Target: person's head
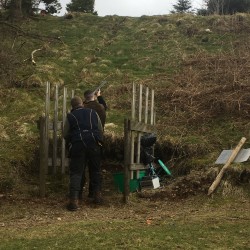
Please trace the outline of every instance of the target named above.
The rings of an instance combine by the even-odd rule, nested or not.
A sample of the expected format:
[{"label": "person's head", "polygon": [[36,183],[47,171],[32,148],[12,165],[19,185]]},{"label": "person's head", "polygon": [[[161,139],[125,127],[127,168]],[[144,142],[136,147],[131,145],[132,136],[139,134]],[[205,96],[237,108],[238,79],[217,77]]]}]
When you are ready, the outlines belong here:
[{"label": "person's head", "polygon": [[72,109],[75,109],[79,107],[82,107],[83,103],[82,99],[78,96],[76,96],[71,99],[71,103]]},{"label": "person's head", "polygon": [[91,101],[95,99],[95,95],[94,95],[93,91],[89,90],[86,90],[84,93],[84,97],[86,102]]}]

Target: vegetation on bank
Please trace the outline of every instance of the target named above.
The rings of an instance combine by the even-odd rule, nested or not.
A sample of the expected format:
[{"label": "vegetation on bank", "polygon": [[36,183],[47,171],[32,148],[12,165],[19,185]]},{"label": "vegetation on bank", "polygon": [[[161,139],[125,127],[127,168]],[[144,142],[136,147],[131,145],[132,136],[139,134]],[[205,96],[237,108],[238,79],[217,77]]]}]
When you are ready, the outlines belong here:
[{"label": "vegetation on bank", "polygon": [[[6,22],[2,13],[0,24],[1,43],[0,50],[0,115],[0,153],[1,191],[11,190],[19,178],[23,178],[26,172],[36,169],[36,163],[39,144],[37,121],[44,111],[45,81],[74,89],[79,96],[88,88],[94,88],[105,78],[109,84],[103,89],[103,93],[109,104],[107,123],[114,123],[115,126],[107,127],[107,133],[120,139],[123,126],[123,118],[129,114],[131,86],[133,82],[155,89],[157,110],[157,122],[159,149],[165,162],[171,161],[177,164],[181,161],[193,167],[207,167],[215,161],[222,149],[229,149],[235,146],[242,136],[249,137],[250,95],[249,73],[250,57],[249,37],[250,31],[250,14],[238,14],[227,16],[200,16],[188,15],[143,16],[139,18],[112,16],[100,17],[89,14],[74,13],[72,18],[45,16],[37,16],[18,23]],[[250,146],[248,141],[244,147]]]}]

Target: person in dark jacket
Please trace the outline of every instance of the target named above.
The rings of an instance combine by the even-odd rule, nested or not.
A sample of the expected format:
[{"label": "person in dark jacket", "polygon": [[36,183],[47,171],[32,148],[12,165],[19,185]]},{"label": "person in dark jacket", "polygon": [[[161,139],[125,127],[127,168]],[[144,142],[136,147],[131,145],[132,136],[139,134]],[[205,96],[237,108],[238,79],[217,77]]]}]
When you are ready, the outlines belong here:
[{"label": "person in dark jacket", "polygon": [[[92,92],[94,91],[88,90],[84,92],[84,98],[85,100],[83,104],[85,108],[89,108],[95,110],[99,116],[102,124],[103,130],[104,128],[106,119],[106,115],[107,105],[104,99],[101,95],[101,91],[99,89],[96,93]],[[89,192],[88,196],[89,198],[93,198],[94,194],[93,195],[93,190],[91,180],[91,171],[89,171],[90,180],[89,181]],[[83,190],[86,183],[86,173],[87,165],[86,165],[84,170],[81,183],[82,189]],[[80,197],[81,199],[81,194]]]},{"label": "person in dark jacket", "polygon": [[[106,103],[104,99],[101,95],[101,91],[99,89],[96,93],[92,92],[94,91],[88,90],[84,92],[84,97],[85,99],[84,103],[84,107],[89,108],[95,110],[98,114],[101,120],[103,128],[104,129],[106,118],[106,113],[107,107]],[[97,96],[97,101],[96,99]]]},{"label": "person in dark jacket", "polygon": [[69,152],[71,160],[70,161],[70,175],[69,194],[70,200],[67,206],[67,210],[74,211],[80,207],[78,203],[81,190],[81,180],[86,162],[88,162],[91,179],[93,195],[94,195],[94,203],[101,203],[101,196],[100,196],[102,180],[102,175],[100,167],[101,153],[100,146],[103,139],[103,128],[98,114],[92,109],[83,107],[83,103],[81,98],[77,96],[71,99],[72,111],[67,114],[67,118],[65,122],[63,133],[64,138],[69,142],[70,147]]}]

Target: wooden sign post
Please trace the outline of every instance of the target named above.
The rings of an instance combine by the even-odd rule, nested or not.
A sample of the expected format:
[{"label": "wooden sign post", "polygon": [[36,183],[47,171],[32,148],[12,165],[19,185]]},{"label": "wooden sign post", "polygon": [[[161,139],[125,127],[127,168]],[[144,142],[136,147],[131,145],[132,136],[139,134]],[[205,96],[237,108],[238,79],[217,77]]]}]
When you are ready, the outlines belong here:
[{"label": "wooden sign post", "polygon": [[219,184],[226,170],[229,166],[234,160],[244,143],[245,143],[246,139],[247,138],[243,137],[238,144],[234,150],[233,150],[231,155],[224,166],[223,166],[221,170],[217,176],[215,180],[210,187],[208,191],[208,195],[211,195],[217,187]]}]

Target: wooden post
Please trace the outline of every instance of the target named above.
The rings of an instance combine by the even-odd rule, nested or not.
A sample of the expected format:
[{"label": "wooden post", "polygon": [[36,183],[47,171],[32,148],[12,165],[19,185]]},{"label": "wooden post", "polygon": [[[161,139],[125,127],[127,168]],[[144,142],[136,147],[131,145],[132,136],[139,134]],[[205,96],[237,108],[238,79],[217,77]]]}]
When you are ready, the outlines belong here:
[{"label": "wooden post", "polygon": [[226,170],[229,166],[234,160],[244,143],[245,143],[246,139],[247,138],[243,137],[242,138],[236,147],[233,151],[231,155],[221,170],[217,176],[215,180],[210,187],[208,191],[208,195],[212,194],[219,184]]},{"label": "wooden post", "polygon": [[[131,131],[131,137],[129,141],[130,145],[130,153],[129,164],[133,164],[134,162],[134,152],[135,148],[134,147],[135,142],[134,144],[135,140],[135,133]],[[131,112],[131,118],[133,122],[135,120],[136,106],[136,86],[134,82],[133,84],[133,89]],[[130,179],[133,179],[133,171],[130,171]]]},{"label": "wooden post", "polygon": [[149,89],[150,88],[146,87],[145,102],[145,120],[144,121],[146,125],[148,122],[148,103]]},{"label": "wooden post", "polygon": [[67,98],[67,90],[64,86],[63,100],[63,104],[62,117],[62,143],[61,148],[62,152],[61,153],[61,168],[62,174],[65,174],[65,141],[63,137],[63,132],[66,116],[66,110],[67,106],[66,108]]},{"label": "wooden post", "polygon": [[[140,83],[139,94],[139,99],[138,116],[138,121],[141,122],[142,122],[142,97],[143,87]],[[141,139],[141,132],[137,132],[137,148],[136,163],[140,163],[140,149],[141,141],[140,143]],[[138,169],[136,172],[136,177],[138,180],[139,176],[140,171]]]},{"label": "wooden post", "polygon": [[131,113],[131,117],[133,121],[135,118],[135,110],[136,96],[136,87],[135,83],[133,83],[132,98]]},{"label": "wooden post", "polygon": [[129,121],[130,120],[126,119],[124,121],[124,190],[123,199],[125,203],[128,203],[128,199],[130,191],[129,189],[130,175],[129,165],[130,163],[130,136],[129,125]]},{"label": "wooden post", "polygon": [[39,192],[41,197],[44,197],[45,195],[45,189],[46,173],[46,169],[48,168],[46,160],[46,131],[45,133],[46,129],[45,117],[43,116],[39,118],[40,136],[40,157],[39,176]]},{"label": "wooden post", "polygon": [[57,139],[58,121],[58,85],[56,85],[55,88],[55,93],[54,114],[53,131],[53,151],[52,160],[53,170],[53,174],[56,174],[57,170]]},{"label": "wooden post", "polygon": [[[155,124],[155,113],[154,98],[154,90],[151,90],[151,105],[150,120],[150,124],[153,125]],[[153,156],[155,152],[155,147],[153,145]]]},{"label": "wooden post", "polygon": [[150,111],[151,115],[150,120],[150,124],[153,125],[154,123],[154,90],[152,90],[151,93],[151,113]]},{"label": "wooden post", "polygon": [[44,135],[45,141],[45,160],[46,164],[45,173],[48,174],[48,167],[49,149],[49,122],[50,104],[50,84],[51,83],[47,82],[46,87],[46,93],[45,110],[45,137]]}]

